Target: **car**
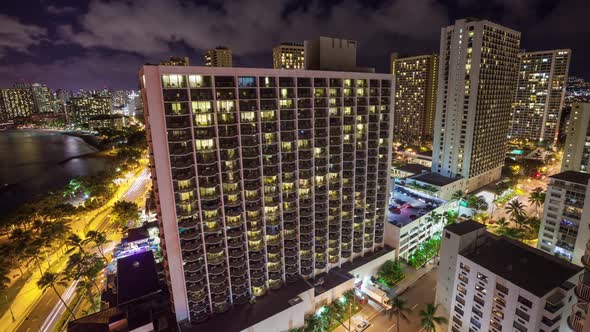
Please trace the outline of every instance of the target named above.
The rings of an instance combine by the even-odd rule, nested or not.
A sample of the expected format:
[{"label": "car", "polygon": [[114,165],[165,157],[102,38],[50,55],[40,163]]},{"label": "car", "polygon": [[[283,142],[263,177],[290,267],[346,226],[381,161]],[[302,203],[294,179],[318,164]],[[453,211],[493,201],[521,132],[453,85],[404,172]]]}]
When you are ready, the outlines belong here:
[{"label": "car", "polygon": [[363,320],[362,322],[355,326],[354,331],[355,332],[361,332],[366,330],[370,325],[370,324],[367,320]]}]

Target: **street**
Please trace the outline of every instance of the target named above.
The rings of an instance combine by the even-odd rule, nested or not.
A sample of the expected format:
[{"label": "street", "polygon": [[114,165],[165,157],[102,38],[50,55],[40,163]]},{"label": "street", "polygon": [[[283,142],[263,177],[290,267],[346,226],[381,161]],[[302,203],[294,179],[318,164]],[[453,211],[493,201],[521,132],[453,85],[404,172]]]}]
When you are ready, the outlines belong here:
[{"label": "street", "polygon": [[[65,306],[61,303],[53,290],[47,289],[42,295],[34,282],[28,282],[16,299],[22,300],[29,297],[26,293],[27,289],[31,296],[37,296],[35,300],[29,299],[27,307],[22,306],[17,303],[13,303],[13,311],[15,308],[16,322],[12,322],[10,315],[7,311],[0,322],[11,322],[7,324],[2,323],[2,332],[15,331],[21,332],[44,331],[51,331],[55,323],[59,322],[66,310]],[[112,203],[120,198],[127,200],[137,200],[140,206],[143,206],[143,198],[149,187],[150,174],[148,168],[143,168],[132,180],[129,184],[121,189],[109,203],[105,205],[105,208],[98,211],[85,222],[86,226],[78,227],[73,227],[74,230],[84,233],[88,230],[93,229],[106,232],[110,240],[117,241],[120,237],[114,226],[109,222]],[[76,296],[76,288],[70,283],[67,289],[58,286],[58,290],[64,299],[71,300]],[[35,282],[39,277],[34,277]]]},{"label": "street", "polygon": [[[406,300],[407,307],[412,311],[407,315],[408,322],[402,320],[400,323],[400,332],[414,332],[420,330],[420,322],[419,311],[425,308],[427,303],[434,303],[435,295],[436,281],[438,268],[433,268],[412,286],[400,295],[402,299]],[[395,315],[390,319],[372,300],[368,304],[364,304],[360,312],[355,315],[355,317],[360,315],[369,320],[372,325],[364,331],[371,332],[397,332],[397,324]],[[344,332],[348,331],[343,326],[339,326],[334,332]],[[353,325],[352,329],[354,332],[354,324],[355,320],[353,317]],[[439,329],[442,331],[445,329]]]}]

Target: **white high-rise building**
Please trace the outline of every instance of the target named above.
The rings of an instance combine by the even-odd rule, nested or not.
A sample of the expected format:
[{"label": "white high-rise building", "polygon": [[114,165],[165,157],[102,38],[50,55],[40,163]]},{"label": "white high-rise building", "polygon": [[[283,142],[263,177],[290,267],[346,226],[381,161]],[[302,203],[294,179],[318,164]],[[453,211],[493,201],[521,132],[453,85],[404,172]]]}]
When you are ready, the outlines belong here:
[{"label": "white high-rise building", "polygon": [[570,116],[569,123],[566,134],[566,139],[561,168],[561,172],[569,170],[584,172],[590,172],[590,103],[573,103]]},{"label": "white high-rise building", "polygon": [[[572,309],[577,300],[575,296],[576,284],[581,276],[583,268],[547,254],[517,241],[491,234],[469,224],[465,226],[459,225],[450,225],[444,230],[441,248],[454,250],[450,252],[441,252],[441,259],[445,255],[452,257],[440,262],[437,290],[437,302],[445,306],[450,300],[448,331],[455,332],[484,331],[500,332],[505,331],[517,331],[521,332],[534,331],[570,331],[567,318],[572,313]],[[454,284],[447,290],[451,279]]]},{"label": "white high-rise building", "polygon": [[[266,303],[265,298],[279,296],[275,310],[286,310],[285,306],[296,296],[290,290],[305,284],[301,278],[310,279],[358,259],[371,260],[370,255],[384,249],[384,236],[390,179],[393,96],[393,77],[389,74],[241,68],[150,66],[144,66],[140,74],[150,157],[167,280],[178,320],[196,322],[207,320],[212,314],[229,311],[246,307],[253,296]],[[285,330],[303,325],[303,313],[297,318],[275,321],[274,330]],[[243,315],[253,324],[266,310],[258,310],[254,308]]]},{"label": "white high-rise building", "polygon": [[538,237],[538,248],[551,254],[579,265],[584,254],[586,244],[590,236],[590,173],[585,173],[573,171],[566,171],[552,176],[547,190],[542,219]]},{"label": "white high-rise building", "polygon": [[571,54],[571,50],[566,49],[550,50],[551,51],[525,52],[519,54],[520,64],[516,89],[513,106],[509,139],[548,145],[553,145],[557,139],[560,117],[563,106]]},{"label": "white high-rise building", "polygon": [[494,181],[500,177],[505,155],[505,148],[510,123],[511,105],[514,94],[518,64],[518,53],[521,33],[486,20],[460,19],[453,25],[442,29],[439,60],[438,89],[434,133],[432,172],[451,178],[465,178],[465,189],[471,191]]}]

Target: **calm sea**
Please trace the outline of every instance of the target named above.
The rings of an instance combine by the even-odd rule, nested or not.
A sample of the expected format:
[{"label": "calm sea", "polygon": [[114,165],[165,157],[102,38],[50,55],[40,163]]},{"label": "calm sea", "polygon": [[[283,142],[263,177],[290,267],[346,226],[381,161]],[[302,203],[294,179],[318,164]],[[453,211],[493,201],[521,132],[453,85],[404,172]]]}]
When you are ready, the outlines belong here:
[{"label": "calm sea", "polygon": [[19,204],[25,202],[31,198],[49,191],[60,189],[72,178],[77,176],[95,174],[107,168],[109,161],[103,158],[76,158],[63,163],[59,163],[69,158],[94,152],[98,150],[87,144],[81,138],[65,135],[55,132],[28,130],[12,130],[7,131],[0,131],[0,214],[8,212]]}]

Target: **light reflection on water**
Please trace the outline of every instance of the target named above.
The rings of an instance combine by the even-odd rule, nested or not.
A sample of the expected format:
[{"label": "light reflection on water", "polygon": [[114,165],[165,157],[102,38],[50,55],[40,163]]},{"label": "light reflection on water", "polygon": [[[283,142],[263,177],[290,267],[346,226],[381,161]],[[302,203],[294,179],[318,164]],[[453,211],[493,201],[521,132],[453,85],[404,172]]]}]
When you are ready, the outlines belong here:
[{"label": "light reflection on water", "polygon": [[[73,159],[63,164],[58,164],[65,159],[98,151],[93,147],[87,144],[80,138],[52,132],[36,131],[0,131],[0,187],[0,213],[4,213],[30,198],[48,191],[62,188],[70,179],[76,176],[95,174],[105,169],[110,161],[102,158]],[[8,183],[8,187],[3,186]]]}]

